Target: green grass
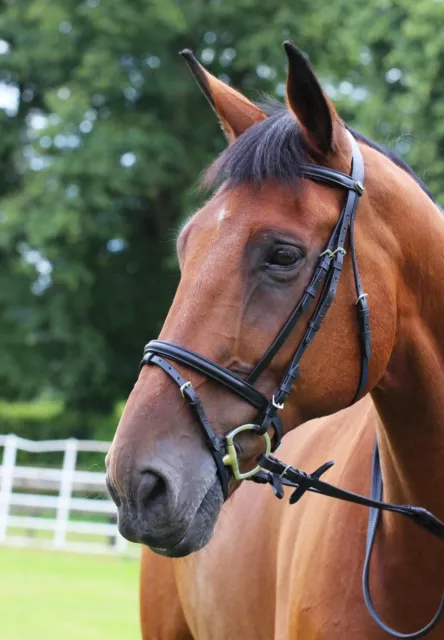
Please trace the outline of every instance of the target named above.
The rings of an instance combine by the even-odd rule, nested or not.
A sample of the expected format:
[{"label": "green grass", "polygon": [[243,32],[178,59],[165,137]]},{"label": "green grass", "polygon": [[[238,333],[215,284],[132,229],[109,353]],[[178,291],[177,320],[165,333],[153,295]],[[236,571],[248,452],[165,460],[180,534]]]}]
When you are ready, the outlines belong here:
[{"label": "green grass", "polygon": [[138,617],[138,561],[133,559],[71,554],[65,553],[0,547],[0,640],[102,640],[140,640]]}]

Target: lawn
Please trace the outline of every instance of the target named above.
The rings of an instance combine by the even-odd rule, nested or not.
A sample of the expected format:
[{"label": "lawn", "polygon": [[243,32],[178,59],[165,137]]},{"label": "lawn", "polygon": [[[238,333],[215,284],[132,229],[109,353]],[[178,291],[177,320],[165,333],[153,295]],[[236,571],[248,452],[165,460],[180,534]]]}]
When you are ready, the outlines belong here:
[{"label": "lawn", "polygon": [[138,560],[115,557],[71,554],[67,553],[0,547],[0,640],[101,640],[140,640],[138,624]]}]

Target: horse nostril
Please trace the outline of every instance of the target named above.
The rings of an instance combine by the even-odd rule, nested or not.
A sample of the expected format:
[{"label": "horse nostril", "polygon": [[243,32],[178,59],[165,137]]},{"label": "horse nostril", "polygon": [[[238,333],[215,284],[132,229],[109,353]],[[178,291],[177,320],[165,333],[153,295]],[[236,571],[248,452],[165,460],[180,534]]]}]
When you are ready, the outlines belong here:
[{"label": "horse nostril", "polygon": [[155,472],[145,471],[141,475],[141,480],[138,492],[138,496],[141,508],[152,508],[154,504],[162,502],[166,496],[167,492],[167,487],[163,478]]}]

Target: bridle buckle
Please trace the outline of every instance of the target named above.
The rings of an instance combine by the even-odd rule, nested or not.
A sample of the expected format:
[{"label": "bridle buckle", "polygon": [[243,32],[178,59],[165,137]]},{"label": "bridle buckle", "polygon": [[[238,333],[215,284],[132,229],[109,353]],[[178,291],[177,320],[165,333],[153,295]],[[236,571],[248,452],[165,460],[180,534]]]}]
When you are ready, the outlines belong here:
[{"label": "bridle buckle", "polygon": [[280,404],[281,403],[277,403],[275,399],[275,395],[273,393],[272,400],[272,404],[276,409],[281,410],[284,408],[284,402]]},{"label": "bridle buckle", "polygon": [[339,247],[332,251],[329,249],[327,249],[320,254],[319,257],[327,256],[331,259],[332,258],[338,253],[339,253],[344,256],[345,256],[347,252],[343,247]]},{"label": "bridle buckle", "polygon": [[179,389],[181,394],[183,398],[185,398],[184,394],[184,390],[187,388],[188,388],[192,387],[192,383],[189,381],[188,381],[181,385]]},{"label": "bridle buckle", "polygon": [[361,299],[365,299],[369,296],[368,295],[367,293],[363,293],[361,294],[360,294],[355,303],[355,307],[356,306],[360,303]]},{"label": "bridle buckle", "polygon": [[362,196],[364,192],[364,185],[359,181],[355,181],[354,185],[355,189],[355,192],[360,196]]}]

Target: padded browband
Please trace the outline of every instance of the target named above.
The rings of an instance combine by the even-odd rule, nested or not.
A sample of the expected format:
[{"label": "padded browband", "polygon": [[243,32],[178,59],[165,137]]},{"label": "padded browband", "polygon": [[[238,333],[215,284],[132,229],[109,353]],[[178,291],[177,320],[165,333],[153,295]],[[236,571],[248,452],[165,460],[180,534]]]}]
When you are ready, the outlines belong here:
[{"label": "padded browband", "polygon": [[[308,163],[303,163],[299,173],[301,177],[324,183],[328,185],[335,185],[357,193],[360,197],[364,190],[362,182],[354,176],[345,174],[341,172],[321,166]],[[356,160],[356,154],[353,159]]]},{"label": "padded browband", "polygon": [[197,353],[184,347],[166,341],[152,340],[146,346],[144,350],[144,355],[141,365],[145,364],[149,359],[147,356],[151,353],[162,356],[191,368],[208,377],[222,384],[241,397],[258,410],[264,410],[270,401],[256,389],[229,370]]}]

